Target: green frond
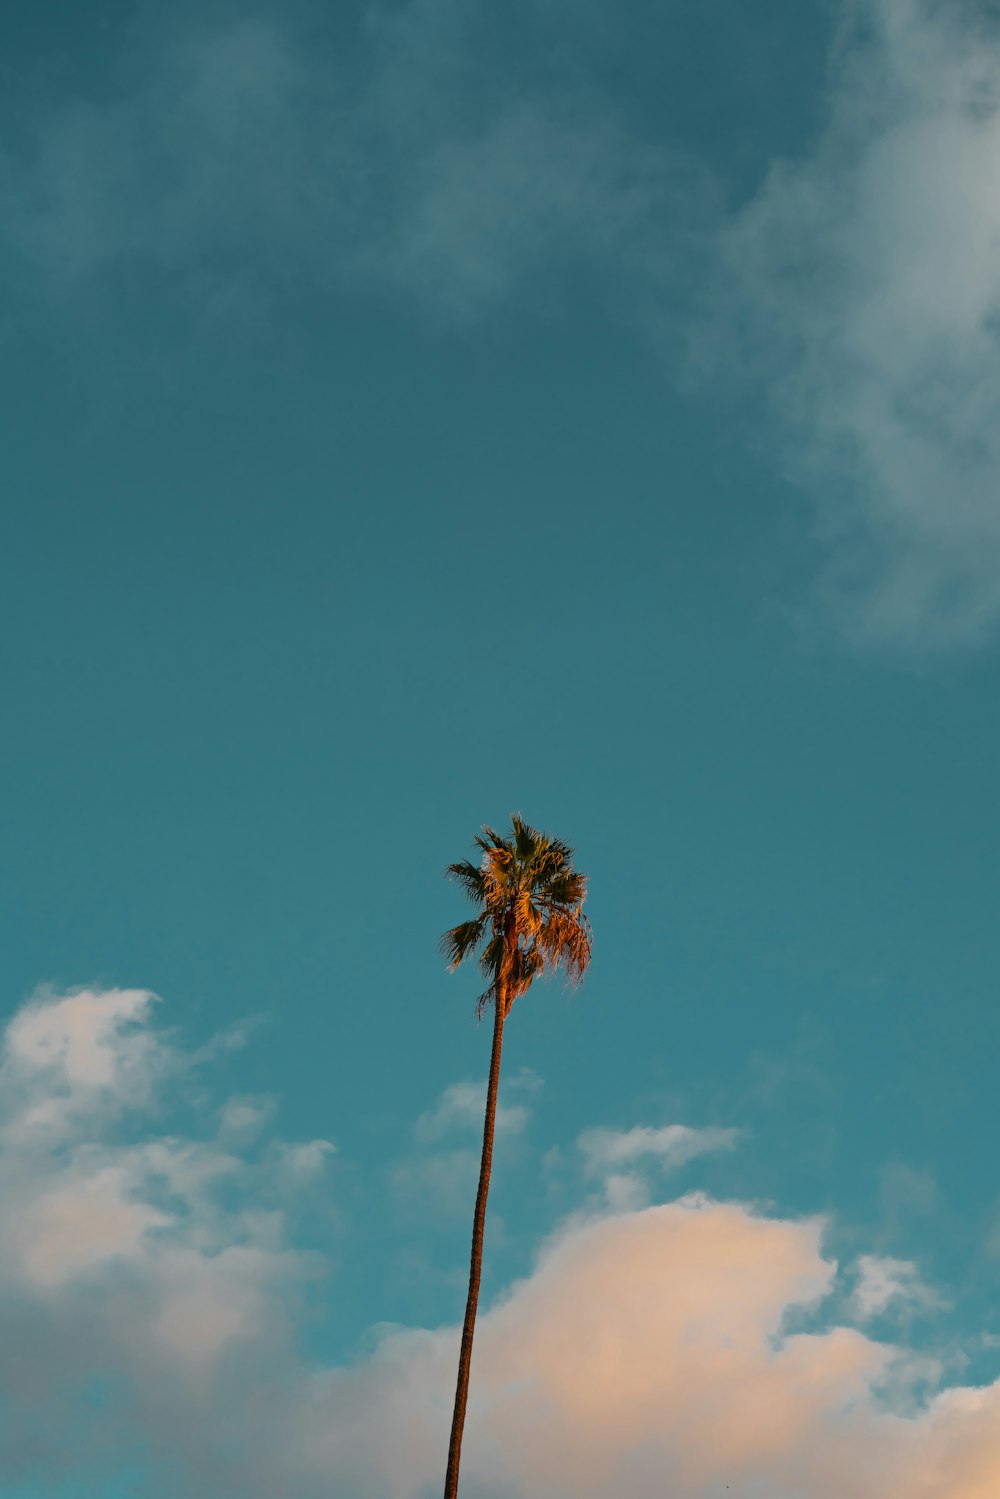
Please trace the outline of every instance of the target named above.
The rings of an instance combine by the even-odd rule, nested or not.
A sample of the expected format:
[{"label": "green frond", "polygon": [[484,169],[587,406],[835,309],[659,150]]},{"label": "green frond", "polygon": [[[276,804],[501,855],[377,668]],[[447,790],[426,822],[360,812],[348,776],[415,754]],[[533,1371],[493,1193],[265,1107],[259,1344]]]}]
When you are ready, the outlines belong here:
[{"label": "green frond", "polygon": [[546,840],[546,854],[562,867],[571,863],[574,850],[563,841],[555,838]]},{"label": "green frond", "polygon": [[537,888],[541,889],[571,870],[571,851],[564,846],[553,841],[540,850],[532,866],[532,878]]},{"label": "green frond", "polygon": [[486,883],[482,870],[467,859],[447,866],[446,878],[453,879],[461,885],[468,898],[475,903],[482,903],[486,898]]},{"label": "green frond", "polygon": [[474,919],[461,923],[445,932],[440,939],[439,948],[453,971],[476,949],[483,936],[487,920],[487,912]]},{"label": "green frond", "polygon": [[525,822],[519,814],[512,814],[511,820],[513,835],[513,843],[518,859],[526,863],[537,857],[544,842],[544,836]]},{"label": "green frond", "polygon": [[503,849],[509,853],[513,852],[511,842],[505,839],[489,825],[483,824],[483,836],[476,835],[475,842],[488,854],[494,850]]},{"label": "green frond", "polygon": [[499,975],[505,952],[505,941],[502,933],[497,933],[490,940],[481,954],[479,961],[481,970],[487,975]]},{"label": "green frond", "polygon": [[563,870],[547,881],[540,893],[540,899],[548,905],[570,908],[580,906],[586,897],[587,880],[586,876],[571,870]]}]

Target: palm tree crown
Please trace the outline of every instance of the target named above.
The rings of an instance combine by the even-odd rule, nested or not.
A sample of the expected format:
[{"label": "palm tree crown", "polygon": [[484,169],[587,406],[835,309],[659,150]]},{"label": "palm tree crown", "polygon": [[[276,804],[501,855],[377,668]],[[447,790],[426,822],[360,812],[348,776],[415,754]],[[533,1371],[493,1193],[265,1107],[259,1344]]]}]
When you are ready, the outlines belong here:
[{"label": "palm tree crown", "polygon": [[562,968],[573,982],[582,978],[590,960],[592,945],[591,927],[581,908],[586,894],[587,878],[572,868],[573,849],[561,841],[541,833],[514,814],[511,837],[505,838],[487,825],[475,841],[484,854],[479,867],[467,859],[448,866],[447,875],[459,882],[480,913],[445,932],[440,944],[452,970],[480,948],[479,964],[489,983],[478,1002],[480,1012],[503,995],[504,1015],[538,975]]}]

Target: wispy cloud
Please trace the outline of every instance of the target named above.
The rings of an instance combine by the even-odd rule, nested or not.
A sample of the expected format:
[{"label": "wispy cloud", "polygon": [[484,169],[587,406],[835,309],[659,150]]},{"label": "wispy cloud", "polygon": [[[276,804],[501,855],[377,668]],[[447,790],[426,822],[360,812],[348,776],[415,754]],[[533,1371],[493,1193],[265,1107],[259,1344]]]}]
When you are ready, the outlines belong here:
[{"label": "wispy cloud", "polygon": [[23,274],[40,274],[61,288],[107,282],[127,271],[154,269],[220,312],[247,313],[262,299],[287,295],[306,273],[312,283],[361,282],[381,292],[394,286],[447,318],[465,318],[484,311],[542,265],[575,263],[605,266],[613,276],[655,250],[651,230],[689,195],[699,172],[671,150],[635,139],[613,100],[558,63],[561,49],[550,36],[501,86],[482,46],[485,8],[412,2],[404,6],[358,8],[365,19],[348,45],[312,48],[291,19],[255,19],[156,32],[117,75],[116,88],[51,106],[7,155],[0,178],[0,248],[16,255]]},{"label": "wispy cloud", "polygon": [[[468,1213],[479,1169],[486,1094],[486,1079],[475,1082],[467,1079],[447,1086],[430,1109],[418,1116],[412,1129],[413,1147],[395,1163],[390,1176],[394,1196],[401,1202],[424,1211],[431,1201],[440,1213],[464,1216]],[[516,1151],[532,1116],[532,1099],[542,1086],[542,1079],[529,1069],[521,1069],[504,1081],[496,1115],[497,1166],[508,1152]],[[500,1227],[494,1213],[494,1232]]]},{"label": "wispy cloud", "polygon": [[722,233],[723,266],[717,289],[726,326],[720,346],[731,359],[733,327],[741,329],[750,371],[766,383],[787,439],[786,454],[793,474],[821,499],[821,534],[832,555],[825,590],[841,624],[862,642],[922,648],[977,641],[993,629],[1000,614],[1000,336],[1000,201],[994,188],[1000,157],[1000,28],[976,7],[934,5],[928,0],[864,0],[844,9],[847,20],[834,56],[828,122],[815,148],[799,158],[774,163],[761,189]]},{"label": "wispy cloud", "polygon": [[235,1096],[226,1101],[220,1115],[220,1136],[242,1143],[254,1140],[275,1113],[275,1099],[266,1096]]},{"label": "wispy cloud", "polygon": [[737,1130],[717,1127],[695,1128],[678,1124],[656,1127],[638,1126],[622,1131],[600,1128],[588,1129],[581,1134],[577,1142],[589,1170],[599,1172],[650,1161],[666,1169],[679,1168],[698,1156],[708,1153],[733,1148],[740,1136]]},{"label": "wispy cloud", "polygon": [[879,1317],[890,1311],[902,1314],[917,1309],[929,1310],[943,1307],[947,1304],[940,1295],[924,1282],[915,1264],[909,1261],[874,1255],[864,1255],[859,1258],[857,1265],[858,1278],[853,1297],[858,1316],[863,1320]]},{"label": "wispy cloud", "polygon": [[732,1149],[739,1139],[739,1130],[718,1127],[694,1128],[676,1123],[660,1127],[638,1126],[625,1130],[596,1127],[582,1131],[576,1142],[586,1176],[600,1179],[605,1205],[613,1211],[633,1211],[648,1205],[652,1195],[652,1173],[678,1170],[701,1155]]},{"label": "wispy cloud", "polygon": [[295,183],[285,180],[286,168],[306,143],[297,135],[295,106],[304,82],[300,62],[281,31],[265,21],[247,20],[223,29],[158,35],[119,80],[115,90],[54,104],[37,118],[20,151],[9,153],[3,178],[4,241],[60,287],[137,264],[178,270],[197,261],[205,274],[227,255],[234,271],[249,260],[247,234],[267,228],[267,238],[254,249],[266,258],[285,235],[298,229]]},{"label": "wispy cloud", "polygon": [[[454,1133],[482,1133],[486,1094],[486,1079],[478,1082],[462,1081],[447,1086],[432,1109],[419,1116],[414,1126],[415,1140],[422,1145],[433,1144]],[[497,1102],[496,1127],[498,1134],[514,1134],[524,1129],[530,1117],[531,1105],[525,1100],[536,1094],[542,1086],[542,1079],[529,1069],[521,1069],[504,1082],[502,1099]]]}]

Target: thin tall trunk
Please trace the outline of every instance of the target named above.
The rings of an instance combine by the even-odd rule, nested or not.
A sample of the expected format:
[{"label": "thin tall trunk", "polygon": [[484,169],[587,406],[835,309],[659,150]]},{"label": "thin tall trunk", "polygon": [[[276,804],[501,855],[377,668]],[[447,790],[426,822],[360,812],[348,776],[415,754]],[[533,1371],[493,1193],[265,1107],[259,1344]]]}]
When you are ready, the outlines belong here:
[{"label": "thin tall trunk", "polygon": [[463,1326],[457,1383],[444,1492],[444,1499],[457,1499],[461,1448],[469,1386],[472,1350],[482,1267],[485,1215],[491,1173],[503,1031],[506,1006],[506,984],[502,984],[495,1000],[494,1030],[486,1105],[480,1175],[474,1214],[468,1296]]}]

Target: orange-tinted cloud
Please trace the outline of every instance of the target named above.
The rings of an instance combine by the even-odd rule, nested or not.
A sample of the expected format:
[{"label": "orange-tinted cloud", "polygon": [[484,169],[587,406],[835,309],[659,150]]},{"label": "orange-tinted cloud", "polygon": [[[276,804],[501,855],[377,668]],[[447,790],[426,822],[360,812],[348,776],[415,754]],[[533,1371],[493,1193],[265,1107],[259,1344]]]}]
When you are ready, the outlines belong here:
[{"label": "orange-tinted cloud", "polygon": [[[481,1321],[463,1467],[469,1495],[574,1499],[707,1499],[728,1493],[775,1499],[995,1499],[1000,1490],[1000,1387],[946,1392],[917,1414],[898,1414],[877,1388],[897,1354],[849,1326],[785,1336],[781,1331],[789,1308],[824,1297],[836,1268],[821,1255],[818,1224],[763,1218],[742,1206],[691,1198],[570,1227],[545,1251],[535,1272]],[[361,1493],[417,1499],[437,1478],[453,1377],[454,1335],[409,1332],[390,1335],[370,1364],[314,1390],[310,1469]]]}]

